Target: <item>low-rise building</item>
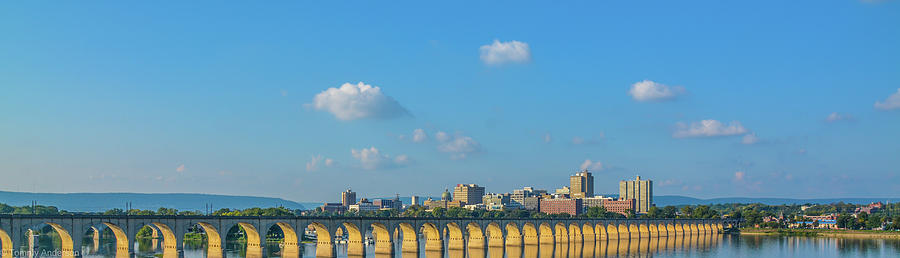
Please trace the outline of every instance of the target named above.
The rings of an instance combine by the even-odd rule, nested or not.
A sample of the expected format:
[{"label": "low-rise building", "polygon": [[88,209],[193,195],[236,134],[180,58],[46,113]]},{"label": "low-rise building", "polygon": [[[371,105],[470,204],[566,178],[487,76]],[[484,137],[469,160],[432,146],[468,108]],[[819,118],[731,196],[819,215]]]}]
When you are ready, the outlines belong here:
[{"label": "low-rise building", "polygon": [[479,204],[470,204],[464,205],[464,208],[468,210],[473,210],[486,209],[487,206],[486,205],[482,203],[477,203]]},{"label": "low-rise building", "polygon": [[344,206],[343,203],[325,203],[320,207],[323,212],[343,213],[347,208],[347,206]]},{"label": "low-rise building", "polygon": [[591,197],[583,198],[583,204],[585,208],[592,207],[603,207],[603,201],[613,200],[613,198],[609,197],[597,196],[593,196],[595,197]]},{"label": "low-rise building", "polygon": [[372,203],[366,202],[361,202],[357,204],[353,204],[348,206],[348,210],[353,211],[363,212],[364,211],[377,211],[381,209],[381,207]]},{"label": "low-rise building", "polygon": [[542,198],[539,196],[532,196],[524,198],[523,206],[522,207],[527,210],[530,210],[535,211],[540,210],[540,202]]},{"label": "low-rise building", "polygon": [[451,207],[461,207],[463,206],[461,201],[438,200],[434,200],[430,198],[426,200],[425,200],[423,204],[424,207],[426,207],[426,210],[432,210],[435,208],[440,208],[447,209]]},{"label": "low-rise building", "polygon": [[519,204],[511,201],[510,194],[506,193],[500,194],[490,193],[482,196],[482,202],[487,210],[501,210],[505,207],[508,208],[519,208]]},{"label": "low-rise building", "polygon": [[865,213],[870,214],[879,210],[883,208],[883,203],[879,202],[875,202],[863,207],[856,208],[855,213]]},{"label": "low-rise building", "polygon": [[521,207],[527,210],[539,210],[539,206],[540,196],[548,194],[546,190],[538,190],[531,187],[525,187],[522,189],[518,189],[514,190],[510,197],[510,203],[517,203]]},{"label": "low-rise building", "polygon": [[542,199],[540,202],[540,211],[544,213],[551,214],[567,213],[573,216],[580,214],[584,211],[582,199]]},{"label": "low-rise building", "polygon": [[611,200],[602,200],[602,206],[609,212],[613,212],[621,214],[627,216],[635,210],[635,199],[625,199],[615,200],[609,199]]}]

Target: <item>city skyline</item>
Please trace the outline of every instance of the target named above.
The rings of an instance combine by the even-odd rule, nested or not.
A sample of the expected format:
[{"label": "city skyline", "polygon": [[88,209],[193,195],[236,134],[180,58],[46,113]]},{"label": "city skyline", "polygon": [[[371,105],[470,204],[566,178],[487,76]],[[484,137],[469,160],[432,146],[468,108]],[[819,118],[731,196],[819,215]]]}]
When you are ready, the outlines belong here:
[{"label": "city skyline", "polygon": [[476,183],[488,192],[509,192],[527,186],[550,190],[570,184],[569,176],[587,168],[593,174],[593,194],[617,194],[619,181],[640,177],[654,180],[653,195],[678,195],[703,198],[732,197],[847,198],[858,197],[888,197],[900,195],[900,74],[900,34],[892,24],[900,24],[898,1],[782,2],[722,3],[711,1],[687,3],[574,3],[567,5],[480,3],[485,9],[462,3],[317,3],[316,7],[300,3],[226,5],[195,2],[175,6],[162,3],[0,3],[0,28],[6,35],[0,47],[0,191],[68,193],[73,192],[203,193],[276,197],[302,202],[336,202],[335,193],[349,189],[371,196],[388,197],[398,193],[434,198],[458,183]]}]

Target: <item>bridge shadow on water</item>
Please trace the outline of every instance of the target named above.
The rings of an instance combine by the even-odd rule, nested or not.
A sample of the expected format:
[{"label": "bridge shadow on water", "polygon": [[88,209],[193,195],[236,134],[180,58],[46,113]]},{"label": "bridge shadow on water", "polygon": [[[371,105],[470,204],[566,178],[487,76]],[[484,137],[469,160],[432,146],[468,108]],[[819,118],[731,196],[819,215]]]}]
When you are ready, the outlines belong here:
[{"label": "bridge shadow on water", "polygon": [[[387,258],[550,258],[609,257],[632,256],[647,257],[659,254],[672,254],[676,252],[687,254],[713,249],[723,237],[718,234],[711,235],[694,235],[625,239],[616,239],[581,242],[529,245],[488,247],[484,248],[476,247],[468,247],[464,249],[451,249],[445,244],[444,249],[439,251],[424,251],[425,243],[420,243],[419,252],[396,252],[388,254],[375,252],[374,246],[367,246],[365,256],[348,255],[346,245],[336,245],[336,257],[360,258],[364,257]],[[301,257],[316,257],[315,244],[303,245]],[[396,243],[395,248],[400,251],[401,245]]]},{"label": "bridge shadow on water", "polygon": [[[426,250],[424,241],[420,243],[419,252],[403,252],[377,253],[374,245],[366,245],[365,255],[347,255],[347,244],[336,244],[334,257],[339,258],[502,258],[577,258],[633,256],[655,256],[659,254],[672,254],[676,252],[685,254],[702,253],[706,250],[714,248],[723,237],[718,234],[711,235],[692,235],[627,239],[615,239],[581,242],[529,245],[486,247],[468,247],[464,249],[451,249],[445,243],[443,250]],[[166,258],[189,257],[243,257],[247,258],[264,257],[316,257],[316,244],[304,244],[299,252],[283,252],[277,242],[269,242],[262,249],[247,248],[246,243],[241,241],[230,241],[225,244],[224,250],[210,249],[201,241],[186,241],[183,252],[162,248],[157,239],[143,239],[136,242],[135,257],[161,257]],[[97,247],[89,243],[87,247],[93,251],[84,257],[131,257],[125,254],[115,252],[115,243],[102,238]],[[397,243],[394,250],[402,250],[402,243]]]}]

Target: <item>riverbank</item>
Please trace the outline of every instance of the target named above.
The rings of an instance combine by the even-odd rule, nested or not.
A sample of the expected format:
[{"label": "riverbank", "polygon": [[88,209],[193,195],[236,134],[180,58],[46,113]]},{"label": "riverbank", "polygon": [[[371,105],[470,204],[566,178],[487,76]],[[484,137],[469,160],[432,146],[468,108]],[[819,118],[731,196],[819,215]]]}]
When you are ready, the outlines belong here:
[{"label": "riverbank", "polygon": [[823,237],[852,238],[877,238],[900,239],[900,232],[892,231],[859,230],[842,230],[820,229],[773,229],[751,228],[743,228],[739,230],[741,235],[766,235],[789,236]]}]

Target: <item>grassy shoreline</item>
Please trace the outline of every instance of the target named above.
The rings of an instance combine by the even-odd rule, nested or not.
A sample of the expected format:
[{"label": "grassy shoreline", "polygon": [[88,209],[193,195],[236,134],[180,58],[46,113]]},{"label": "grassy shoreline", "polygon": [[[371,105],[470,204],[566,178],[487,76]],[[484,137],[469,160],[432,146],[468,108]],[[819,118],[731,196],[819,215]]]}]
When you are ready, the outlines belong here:
[{"label": "grassy shoreline", "polygon": [[851,238],[877,238],[900,239],[900,232],[892,231],[859,230],[842,230],[820,229],[771,229],[749,228],[743,228],[739,231],[741,235],[767,235],[790,236],[824,237]]}]

